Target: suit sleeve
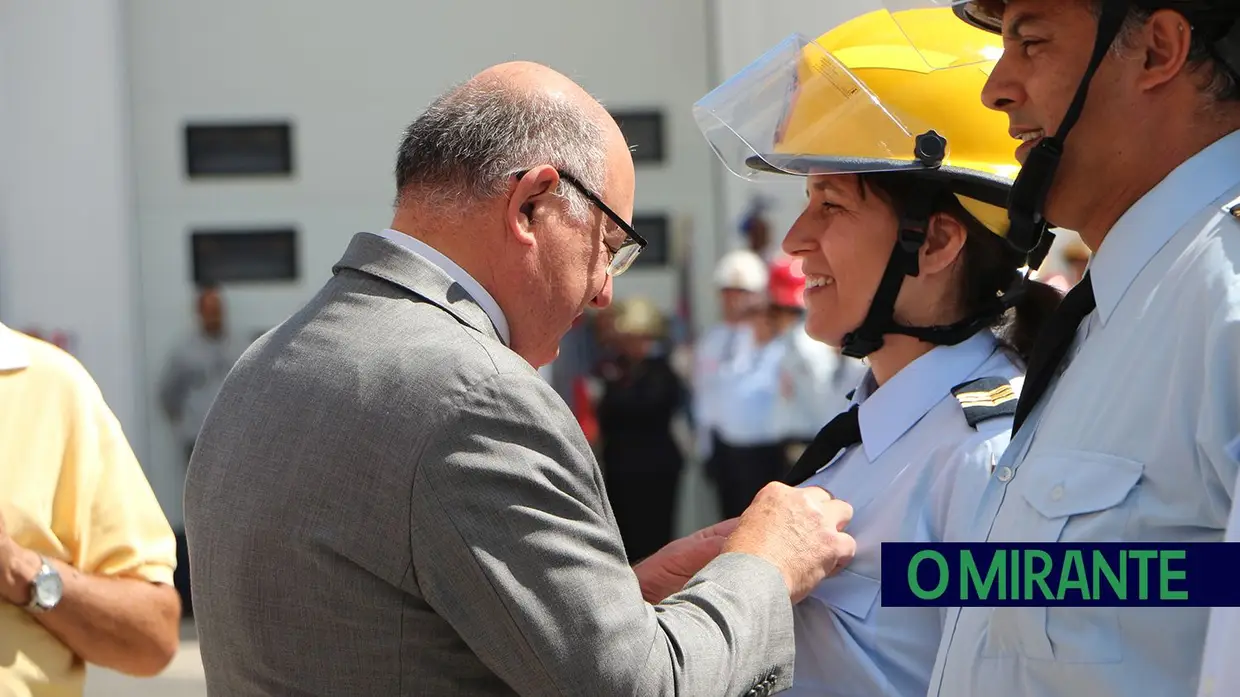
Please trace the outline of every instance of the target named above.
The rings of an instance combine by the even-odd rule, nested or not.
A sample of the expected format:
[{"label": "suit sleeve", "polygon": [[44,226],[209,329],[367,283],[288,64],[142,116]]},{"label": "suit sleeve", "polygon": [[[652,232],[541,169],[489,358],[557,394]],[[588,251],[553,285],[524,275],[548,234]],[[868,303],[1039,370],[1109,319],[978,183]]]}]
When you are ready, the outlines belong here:
[{"label": "suit sleeve", "polygon": [[605,497],[597,465],[579,429],[549,387],[532,375],[499,375],[446,403],[432,441],[419,458],[412,497],[412,552],[417,583],[427,602],[453,626],[482,661],[522,695],[702,695],[743,695],[764,684],[758,695],[790,687],[793,654],[792,609],[780,574],[771,564],[750,555],[727,554],[712,562],[680,592],[655,607],[644,602]]}]

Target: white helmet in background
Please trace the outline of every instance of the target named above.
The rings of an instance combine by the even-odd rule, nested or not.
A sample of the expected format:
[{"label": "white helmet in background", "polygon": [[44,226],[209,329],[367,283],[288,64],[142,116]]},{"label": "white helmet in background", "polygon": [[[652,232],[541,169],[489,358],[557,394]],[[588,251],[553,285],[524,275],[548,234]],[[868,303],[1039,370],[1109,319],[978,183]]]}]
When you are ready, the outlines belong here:
[{"label": "white helmet in background", "polygon": [[745,249],[739,249],[726,253],[717,265],[714,278],[717,289],[721,290],[732,289],[743,290],[756,293],[764,293],[767,289],[769,273],[767,263],[755,252]]}]

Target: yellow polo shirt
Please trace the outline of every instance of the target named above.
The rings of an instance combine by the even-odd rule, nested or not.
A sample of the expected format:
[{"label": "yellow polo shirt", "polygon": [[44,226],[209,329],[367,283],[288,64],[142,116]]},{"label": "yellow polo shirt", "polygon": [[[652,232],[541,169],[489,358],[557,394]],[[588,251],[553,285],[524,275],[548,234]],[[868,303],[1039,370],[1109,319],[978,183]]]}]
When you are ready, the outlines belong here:
[{"label": "yellow polo shirt", "polygon": [[[176,561],[175,536],[118,423],[89,374],[73,357],[53,346],[18,333],[0,324],[0,513],[12,538],[20,545],[94,575],[133,578],[171,585]],[[23,609],[0,602],[0,697],[79,697],[84,692],[85,666],[75,655]]]}]

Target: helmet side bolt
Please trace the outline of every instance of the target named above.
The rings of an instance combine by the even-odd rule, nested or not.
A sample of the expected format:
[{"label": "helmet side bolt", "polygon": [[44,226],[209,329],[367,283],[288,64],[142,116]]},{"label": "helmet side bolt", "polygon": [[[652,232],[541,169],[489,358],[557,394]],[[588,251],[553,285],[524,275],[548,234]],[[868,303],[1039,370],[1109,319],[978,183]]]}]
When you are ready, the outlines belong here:
[{"label": "helmet side bolt", "polygon": [[934,130],[931,130],[916,137],[914,155],[925,167],[934,168],[941,165],[946,156],[947,140]]}]

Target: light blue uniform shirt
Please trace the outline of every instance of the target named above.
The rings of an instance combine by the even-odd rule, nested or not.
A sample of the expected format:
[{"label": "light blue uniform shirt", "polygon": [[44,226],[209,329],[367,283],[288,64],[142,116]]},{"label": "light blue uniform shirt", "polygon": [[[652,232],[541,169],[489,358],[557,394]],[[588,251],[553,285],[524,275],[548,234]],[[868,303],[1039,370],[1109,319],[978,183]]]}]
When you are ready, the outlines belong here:
[{"label": "light blue uniform shirt", "polygon": [[[1209,624],[1198,697],[1223,697],[1227,695],[1240,695],[1240,661],[1236,658],[1240,650],[1240,607],[1222,607],[1212,609]],[[1225,541],[1233,543],[1240,549],[1240,507],[1233,504],[1231,518],[1226,532]],[[1230,446],[1229,451],[1232,457],[1240,461],[1240,436]],[[1240,489],[1240,480],[1236,485]]]},{"label": "light blue uniform shirt", "polygon": [[772,416],[775,422],[774,429],[779,439],[809,442],[827,422],[850,405],[847,394],[856,388],[862,374],[855,371],[855,366],[863,365],[858,360],[841,355],[838,350],[811,338],[806,332],[803,320],[790,328],[779,340],[785,342],[787,347],[778,367],[778,390]]},{"label": "light blue uniform shirt", "polygon": [[781,439],[773,416],[779,393],[779,367],[787,349],[787,343],[778,337],[760,346],[752,342],[745,352],[722,366],[714,390],[714,425],[721,440],[733,447],[765,446],[777,443]]},{"label": "light blue uniform shirt", "polygon": [[941,608],[882,607],[880,596],[880,543],[887,541],[927,542],[958,541],[960,533],[969,530],[991,467],[1008,444],[1013,417],[1001,416],[969,426],[960,402],[951,394],[952,387],[984,376],[1008,379],[1017,393],[1024,378],[990,332],[982,332],[956,346],[938,346],[903,369],[871,394],[873,376],[867,375],[855,396],[863,444],[851,447],[804,484],[823,486],[855,509],[848,531],[857,541],[857,554],[850,566],[820,584],[794,611],[796,654],[793,695],[889,697],[924,697],[940,639],[944,612]]},{"label": "light blue uniform shirt", "polygon": [[697,438],[698,454],[704,458],[711,455],[711,433],[718,425],[720,409],[728,407],[721,399],[720,387],[725,386],[725,375],[735,362],[750,362],[755,340],[748,326],[722,323],[711,328],[697,343],[694,350],[693,386],[692,409]]},{"label": "light blue uniform shirt", "polygon": [[[991,476],[973,535],[976,540],[1055,542],[1220,542],[1232,507],[1238,464],[1228,448],[1240,432],[1240,222],[1227,211],[1240,195],[1240,132],[1227,136],[1184,163],[1132,207],[1115,225],[1090,263],[1097,307],[1078,332],[1076,354],[1036,407]],[[1209,610],[1189,607],[974,607],[949,611],[930,697],[989,697],[1000,692],[1010,697],[1189,697],[1196,691]]]}]

